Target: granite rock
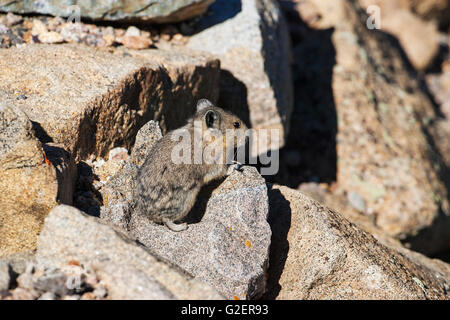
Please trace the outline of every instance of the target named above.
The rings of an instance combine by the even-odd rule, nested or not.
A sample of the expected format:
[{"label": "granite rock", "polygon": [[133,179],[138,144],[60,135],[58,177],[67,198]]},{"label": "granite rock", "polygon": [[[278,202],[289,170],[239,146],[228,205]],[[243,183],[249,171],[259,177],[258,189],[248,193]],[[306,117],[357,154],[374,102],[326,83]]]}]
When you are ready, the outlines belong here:
[{"label": "granite rock", "polygon": [[203,188],[199,195],[196,203],[186,219],[188,229],[179,233],[174,233],[165,226],[153,223],[141,212],[135,211],[133,204],[135,183],[138,169],[146,157],[142,157],[162,135],[155,122],[149,122],[137,133],[136,144],[131,154],[130,161],[124,164],[123,168],[100,189],[105,204],[100,209],[100,218],[120,227],[158,256],[211,285],[227,298],[247,299],[260,297],[265,291],[265,272],[268,266],[267,262],[271,231],[266,219],[268,210],[266,183],[254,168],[244,167],[243,172],[234,172],[227,179],[213,183]]},{"label": "granite rock", "polygon": [[162,262],[118,229],[113,228],[97,218],[88,216],[75,208],[63,204],[53,209],[46,219],[43,230],[39,238],[36,259],[38,264],[51,268],[61,268],[71,261],[76,261],[81,264],[89,266],[96,271],[99,278],[104,282],[107,289],[109,298],[114,299],[220,299],[221,295],[208,285]]},{"label": "granite rock", "polygon": [[269,189],[270,216],[269,220],[273,231],[268,285],[270,293],[265,298],[288,299],[423,299],[449,299],[450,273],[450,266],[442,261],[430,259],[420,254],[404,248],[392,248],[378,242],[375,238],[344,218],[338,213],[305,196],[300,192],[287,187],[275,185]]},{"label": "granite rock", "polygon": [[375,5],[379,7],[380,13],[380,26],[382,30],[390,33],[397,38],[409,59],[415,68],[419,70],[424,70],[431,63],[438,53],[439,47],[439,33],[437,25],[434,21],[428,21],[415,14],[410,1],[390,1],[380,0],[376,1],[370,0],[360,0],[361,5],[366,8]]},{"label": "granite rock", "polygon": [[57,205],[58,182],[55,168],[45,157],[44,150],[41,143],[35,136],[32,123],[24,112],[15,107],[6,103],[0,103],[0,235],[0,257],[17,252],[35,249],[37,238],[42,226],[44,218],[53,207]]}]

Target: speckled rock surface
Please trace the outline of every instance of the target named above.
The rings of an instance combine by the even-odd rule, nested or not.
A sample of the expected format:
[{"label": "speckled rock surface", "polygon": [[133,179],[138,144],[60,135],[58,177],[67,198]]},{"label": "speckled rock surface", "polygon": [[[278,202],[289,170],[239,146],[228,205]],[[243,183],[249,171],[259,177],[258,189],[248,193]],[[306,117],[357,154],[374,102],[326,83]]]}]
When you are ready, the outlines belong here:
[{"label": "speckled rock surface", "polygon": [[363,213],[352,207],[347,196],[339,192],[332,192],[315,183],[304,183],[299,186],[298,190],[305,195],[327,207],[331,208],[344,216],[348,220],[359,228],[369,233],[380,242],[386,245],[397,248],[403,248],[401,241],[389,235],[376,225],[374,215],[368,211]]},{"label": "speckled rock surface", "polygon": [[[389,234],[402,238],[416,236],[419,230],[428,229],[428,241],[414,248],[429,254],[443,249],[450,244],[449,232],[441,232],[450,226],[450,219],[440,219],[441,212],[450,213],[448,189],[446,190],[442,159],[429,133],[428,123],[434,116],[434,109],[432,103],[421,90],[418,82],[408,74],[406,65],[402,59],[399,50],[393,46],[384,46],[390,40],[383,34],[370,31],[363,24],[366,16],[357,5],[352,5],[344,22],[337,26],[333,39],[336,49],[336,64],[333,75],[333,86],[338,118],[337,151],[339,159],[337,178],[341,188],[361,194],[375,214],[377,225]],[[365,85],[355,86],[355,81]]]},{"label": "speckled rock surface", "polygon": [[109,298],[114,299],[221,299],[220,295],[208,285],[181,272],[160,261],[122,232],[107,225],[97,218],[91,217],[72,207],[61,205],[52,210],[46,219],[44,228],[39,238],[36,259],[39,264],[49,267],[62,267],[72,260],[77,261],[82,264],[91,266],[106,286]]},{"label": "speckled rock surface", "polygon": [[103,281],[98,278],[96,271],[81,264],[77,261],[73,260],[60,269],[51,267],[49,268],[38,264],[33,261],[28,262],[24,270],[14,275],[14,281],[11,281],[9,289],[0,293],[0,299],[9,300],[102,300],[108,298],[108,293]]},{"label": "speckled rock surface", "polygon": [[450,169],[450,142],[448,138],[450,137],[450,117],[449,119],[437,121],[432,126],[431,133],[435,139],[437,148],[439,149],[440,153],[443,157],[446,166]]},{"label": "speckled rock surface", "polygon": [[404,1],[380,0],[376,1],[372,0],[359,0],[364,8],[373,5],[379,6],[381,21],[381,29],[395,36],[398,40],[412,64],[417,70],[422,70],[429,66],[437,54],[439,49],[439,33],[437,25],[434,21],[427,21],[415,14],[410,6],[412,1]]},{"label": "speckled rock surface", "polygon": [[266,219],[268,211],[267,190],[264,181],[259,175],[254,168],[245,167],[243,173],[235,172],[219,185],[208,187],[200,194],[196,204],[187,219],[188,223],[188,229],[182,232],[174,233],[165,226],[152,223],[149,219],[137,211],[132,214],[129,226],[130,233],[153,252],[165,259],[187,271],[196,277],[209,283],[228,298],[250,299],[259,297],[265,292],[265,273],[268,266],[268,253],[271,231]]},{"label": "speckled rock surface", "polygon": [[383,245],[373,237],[345,219],[340,214],[325,207],[295,190],[281,186],[274,186],[269,189],[270,216],[269,220],[273,231],[268,286],[270,295],[266,298],[289,299],[449,299],[450,277],[449,265],[439,261],[430,259],[406,249],[396,250]]},{"label": "speckled rock surface", "polygon": [[35,137],[32,124],[26,114],[14,106],[4,103],[0,103],[0,235],[0,256],[35,248],[38,235],[40,231],[45,217],[52,208],[57,205],[58,184],[55,169],[50,162],[45,161],[44,151],[41,142]]},{"label": "speckled rock surface", "polygon": [[[187,46],[192,49],[210,52],[220,58],[222,71],[221,76],[221,95],[218,104],[230,109],[243,120],[248,122],[255,129],[269,128],[280,129],[280,148],[284,143],[284,138],[289,130],[290,116],[292,109],[293,99],[290,64],[290,45],[286,25],[277,3],[272,0],[218,0],[211,7],[212,14],[200,21],[200,31],[190,38]],[[264,146],[260,152],[264,151],[269,146]]]},{"label": "speckled rock surface", "polygon": [[0,5],[0,11],[5,11],[30,14],[34,13],[41,14],[48,14],[57,16],[68,17],[78,14],[82,17],[96,20],[117,21],[121,21],[125,20],[137,22],[157,22],[162,23],[182,21],[203,13],[214,0],[177,0],[171,1],[159,0],[150,2],[141,0],[126,0],[112,1],[108,0],[96,1],[41,0],[42,1],[23,0],[25,1],[9,1]]},{"label": "speckled rock surface", "polygon": [[[95,49],[80,45],[64,44],[56,46],[44,45],[31,45],[0,50],[0,69],[5,71],[0,74],[0,92],[1,100],[5,100],[27,113],[31,120],[39,124],[38,136],[45,142],[51,141],[60,144],[78,160],[92,154],[96,156],[105,156],[109,150],[118,145],[130,148],[138,129],[150,119],[160,120],[163,130],[167,122],[178,127],[181,116],[194,112],[195,102],[201,98],[209,98],[213,101],[217,100],[218,76],[219,72],[217,60],[205,54],[192,58],[185,52],[186,66],[177,73],[171,72],[155,58],[159,51],[150,49],[149,58],[132,57],[133,51],[118,51],[103,49]],[[160,51],[161,56],[165,57],[166,65],[170,65],[171,57]],[[178,61],[183,58],[178,54]]]}]

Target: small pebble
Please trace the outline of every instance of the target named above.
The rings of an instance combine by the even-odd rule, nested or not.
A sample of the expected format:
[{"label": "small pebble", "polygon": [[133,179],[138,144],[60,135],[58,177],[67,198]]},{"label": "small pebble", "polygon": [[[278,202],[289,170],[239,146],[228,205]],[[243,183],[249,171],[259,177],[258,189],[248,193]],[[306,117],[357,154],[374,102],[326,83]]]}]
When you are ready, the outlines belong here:
[{"label": "small pebble", "polygon": [[38,299],[39,300],[55,300],[56,297],[55,297],[54,293],[50,292],[45,292],[45,293],[41,295]]},{"label": "small pebble", "polygon": [[363,197],[359,194],[355,192],[351,191],[350,193],[349,191],[347,198],[349,202],[349,203],[353,208],[362,213],[365,213],[366,211],[366,202]]}]

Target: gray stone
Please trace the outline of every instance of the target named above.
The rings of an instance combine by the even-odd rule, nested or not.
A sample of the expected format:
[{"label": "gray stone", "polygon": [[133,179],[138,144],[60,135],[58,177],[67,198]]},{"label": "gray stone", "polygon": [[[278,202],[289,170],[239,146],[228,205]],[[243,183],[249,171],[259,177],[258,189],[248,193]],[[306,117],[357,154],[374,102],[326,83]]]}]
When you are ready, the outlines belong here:
[{"label": "gray stone", "polygon": [[[293,91],[290,66],[290,49],[289,34],[284,19],[276,2],[272,0],[218,0],[211,7],[212,13],[201,20],[199,27],[201,31],[190,37],[187,47],[211,53],[220,58],[222,71],[221,76],[221,92],[219,102],[219,106],[230,109],[242,119],[247,122],[255,129],[280,129],[280,147],[284,146],[284,139],[287,135],[289,128],[290,116],[293,105]],[[259,152],[263,152],[269,146],[263,146]]]},{"label": "gray stone", "polygon": [[173,232],[163,225],[156,225],[140,212],[133,212],[129,226],[130,233],[153,252],[164,259],[178,266],[192,274],[196,277],[209,283],[228,298],[250,299],[260,297],[265,291],[265,273],[268,266],[268,252],[271,232],[267,220],[268,208],[267,189],[264,181],[254,168],[244,167],[243,172],[235,172],[218,186],[210,186],[200,194],[196,204],[187,219],[188,223],[188,229],[178,233]]},{"label": "gray stone", "polygon": [[[155,143],[162,137],[161,130],[157,122],[152,120],[147,123],[138,131],[129,161],[126,162],[118,173],[113,175],[109,181],[101,188],[100,192],[103,198],[104,205],[100,209],[100,217],[104,220],[109,222],[126,230],[131,217],[132,209],[133,195],[138,167],[142,165],[147,155]],[[105,167],[109,167],[107,164]]]},{"label": "gray stone", "polygon": [[84,18],[96,20],[117,21],[150,22],[164,23],[177,22],[191,18],[203,13],[214,0],[174,0],[170,1],[160,0],[153,1],[141,0],[92,1],[70,0],[42,0],[38,1],[30,0],[12,1],[3,2],[0,6],[0,11],[4,11],[31,14],[47,14],[56,16],[69,17],[69,19],[75,19],[77,14]]},{"label": "gray stone", "polygon": [[65,274],[58,270],[53,270],[35,280],[33,284],[34,289],[39,291],[50,292],[58,296],[62,296],[66,295],[70,293],[70,289],[66,285],[68,278]]},{"label": "gray stone", "polygon": [[3,290],[4,291],[9,289],[10,281],[10,275],[9,266],[7,262],[2,260],[0,260],[0,294]]},{"label": "gray stone", "polygon": [[100,207],[100,218],[108,222],[125,230],[127,230],[133,209],[132,206],[134,194],[133,193],[137,176],[138,166],[137,166],[131,162],[126,162],[120,171],[114,176],[101,188],[100,192],[102,196],[104,205]]},{"label": "gray stone", "polygon": [[82,264],[91,266],[108,289],[108,296],[112,299],[221,299],[220,295],[208,285],[181,272],[160,261],[122,232],[102,222],[97,218],[91,217],[72,207],[64,205],[60,205],[53,209],[46,219],[43,230],[39,238],[36,259],[39,264],[51,268],[62,268],[70,261],[77,261]]}]

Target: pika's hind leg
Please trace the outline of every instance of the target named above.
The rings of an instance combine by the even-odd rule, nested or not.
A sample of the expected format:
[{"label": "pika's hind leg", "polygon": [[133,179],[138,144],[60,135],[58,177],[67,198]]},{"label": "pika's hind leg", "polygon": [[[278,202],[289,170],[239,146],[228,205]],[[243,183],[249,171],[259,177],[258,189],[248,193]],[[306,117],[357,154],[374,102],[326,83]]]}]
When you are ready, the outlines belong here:
[{"label": "pika's hind leg", "polygon": [[173,221],[167,218],[163,218],[163,223],[171,230],[175,232],[178,232],[183,231],[187,229],[187,224],[186,222],[179,224],[174,223]]},{"label": "pika's hind leg", "polygon": [[188,226],[186,222],[177,225],[174,221],[180,220],[186,217],[194,205],[197,195],[200,190],[200,186],[194,185],[192,187],[186,190],[181,190],[177,193],[172,196],[179,201],[178,203],[180,206],[175,205],[177,213],[175,214],[171,214],[170,217],[166,216],[162,218],[162,222],[171,230],[177,232],[187,230]]}]

